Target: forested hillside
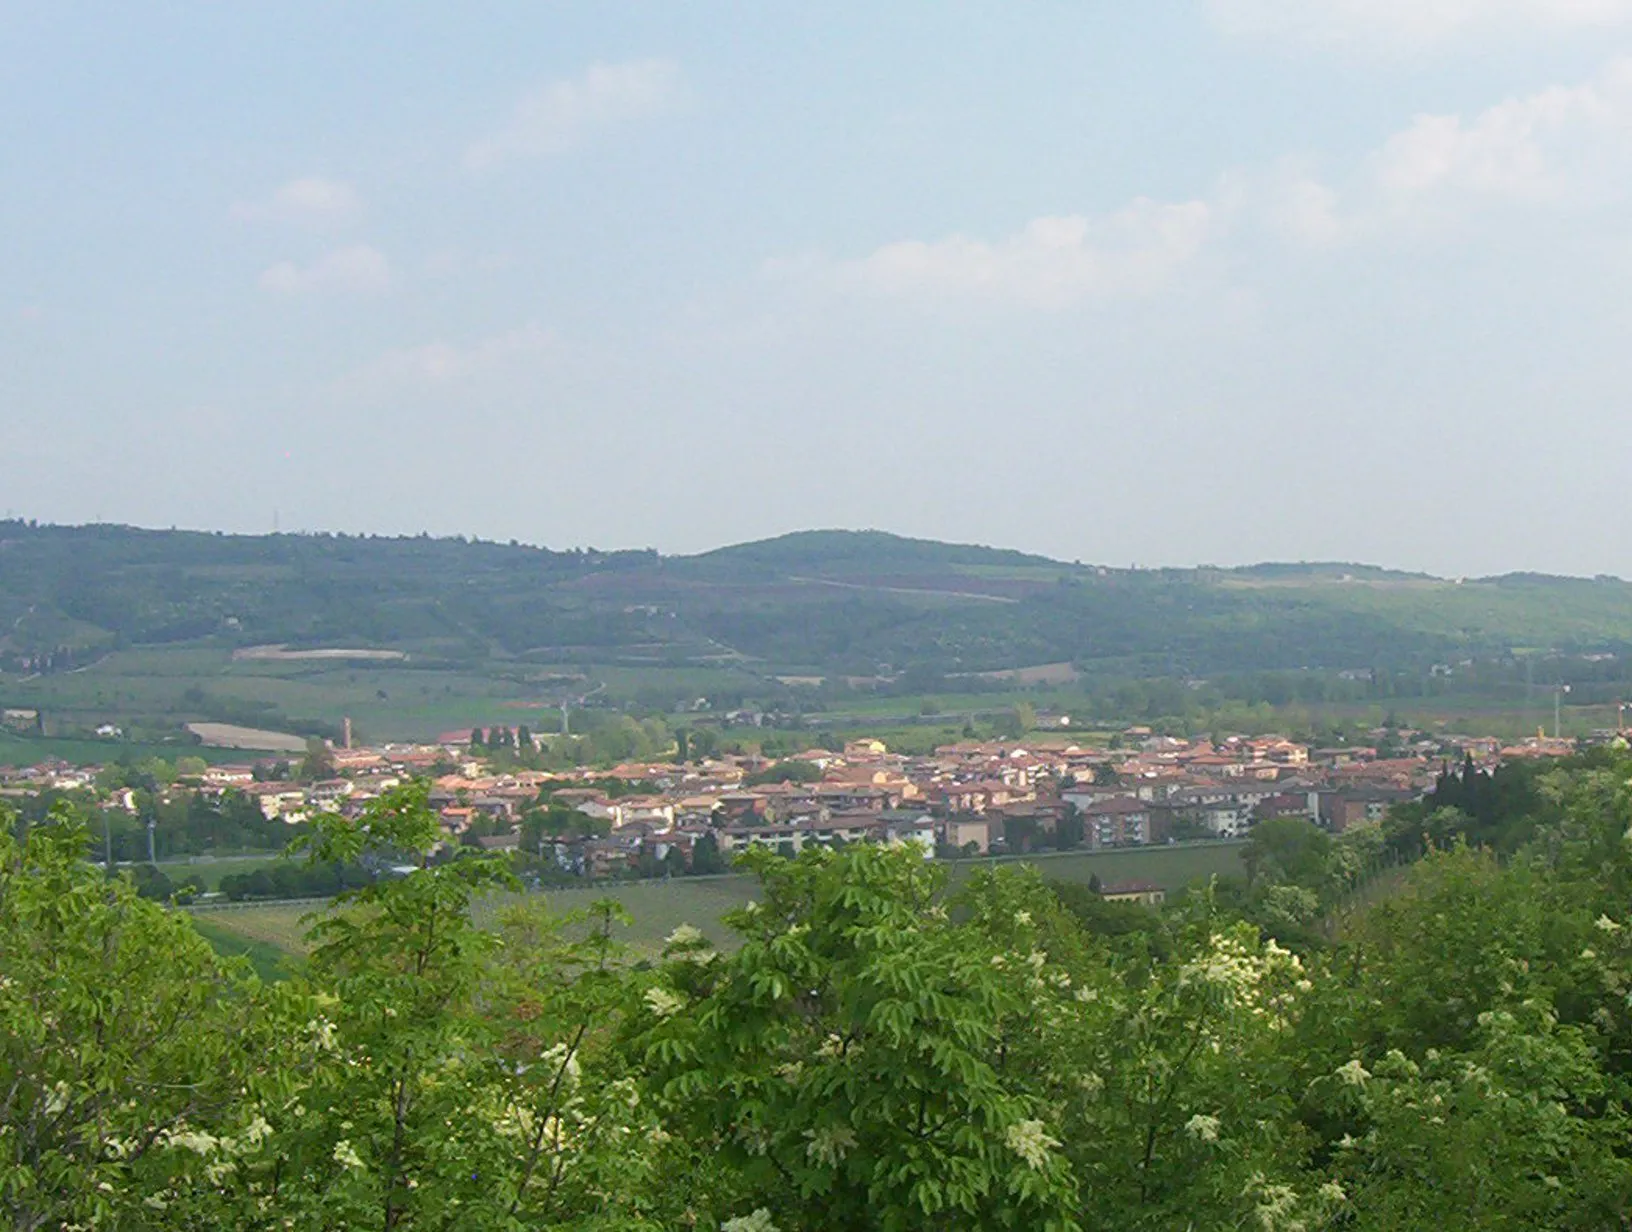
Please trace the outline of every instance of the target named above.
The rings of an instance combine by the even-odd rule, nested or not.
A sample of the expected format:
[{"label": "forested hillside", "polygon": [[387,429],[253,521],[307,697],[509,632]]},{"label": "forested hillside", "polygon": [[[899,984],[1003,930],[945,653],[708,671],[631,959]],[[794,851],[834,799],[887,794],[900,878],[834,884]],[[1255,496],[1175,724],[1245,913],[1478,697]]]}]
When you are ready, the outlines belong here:
[{"label": "forested hillside", "polygon": [[1116,570],[1057,563],[1016,552],[905,539],[876,532],[810,532],[678,559],[643,551],[564,551],[450,539],[302,535],[234,536],[111,527],[46,527],[0,523],[0,668],[22,671],[78,666],[111,649],[188,644],[396,649],[432,660],[620,661],[656,665],[750,663],[771,672],[866,675],[920,668],[942,673],[981,672],[1063,661],[1128,675],[1200,675],[1260,669],[1392,667],[1466,655],[1506,654],[1515,647],[1606,651],[1632,644],[1632,589],[1618,581],[1519,577],[1457,583],[1352,566],[1272,566],[1235,570]]},{"label": "forested hillside", "polygon": [[[0,824],[0,1219],[19,1229],[519,1228],[851,1232],[977,1229],[1547,1230],[1624,1228],[1632,1214],[1632,915],[1632,759],[1606,749],[1562,766],[1462,772],[1376,830],[1336,840],[1297,818],[1263,824],[1252,840],[1251,881],[1201,885],[1162,912],[1104,902],[1081,886],[1052,888],[1026,868],[983,873],[951,892],[940,868],[909,850],[867,846],[747,860],[762,884],[757,900],[727,916],[739,944],[719,953],[695,927],[676,928],[658,962],[630,962],[614,905],[558,921],[536,897],[490,934],[471,924],[471,905],[514,884],[502,857],[427,858],[439,830],[419,788],[381,799],[362,819],[320,818],[308,839],[315,865],[349,865],[371,855],[423,864],[412,876],[371,883],[314,926],[308,964],[274,985],[215,955],[184,913],[144,900],[82,859],[88,837],[67,814],[18,838]],[[1413,861],[1404,872],[1369,873],[1386,850]]]}]

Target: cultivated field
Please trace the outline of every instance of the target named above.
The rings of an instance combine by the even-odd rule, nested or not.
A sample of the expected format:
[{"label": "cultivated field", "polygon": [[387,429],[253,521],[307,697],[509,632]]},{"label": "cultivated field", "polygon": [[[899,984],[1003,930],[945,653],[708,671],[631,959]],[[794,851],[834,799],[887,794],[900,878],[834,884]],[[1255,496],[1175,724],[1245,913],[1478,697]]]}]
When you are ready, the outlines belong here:
[{"label": "cultivated field", "polygon": [[195,912],[195,917],[221,933],[237,937],[244,941],[269,945],[289,955],[300,955],[306,952],[305,934],[312,921],[307,918],[325,910],[322,903],[276,904],[204,909]]},{"label": "cultivated field", "polygon": [[[633,921],[617,935],[637,957],[651,957],[661,950],[663,939],[681,923],[698,927],[717,945],[730,946],[731,932],[719,922],[722,915],[756,897],[757,882],[747,875],[655,880],[547,890],[542,893],[552,914],[583,912],[599,899],[609,898],[623,906]],[[1046,878],[1086,883],[1096,874],[1104,886],[1129,881],[1150,881],[1172,892],[1214,875],[1239,874],[1243,843],[1214,843],[1087,853],[1077,852],[1008,859],[957,861],[949,867],[953,885],[963,881],[976,869],[998,865],[1033,864]],[[215,927],[248,940],[273,944],[291,955],[304,952],[302,919],[316,909],[313,905],[270,904],[199,912]],[[521,899],[517,896],[502,896],[478,905],[476,919],[485,926],[497,926],[505,911]]]},{"label": "cultivated field", "polygon": [[245,727],[231,724],[207,722],[193,722],[186,725],[189,730],[207,745],[236,749],[285,752],[303,752],[306,747],[305,739],[286,733]]},{"label": "cultivated field", "polygon": [[[719,921],[723,914],[748,902],[757,893],[757,880],[744,874],[712,877],[656,880],[592,887],[546,890],[543,894],[547,907],[554,915],[583,912],[600,899],[610,899],[620,904],[631,916],[630,926],[616,930],[615,935],[639,957],[652,957],[661,950],[664,938],[681,924],[690,924],[702,930],[716,945],[729,946],[732,933]],[[506,895],[479,905],[476,917],[480,923],[496,926],[519,897]]]},{"label": "cultivated field", "polygon": [[180,743],[166,744],[129,742],[114,740],[22,736],[0,731],[0,766],[30,766],[54,759],[77,765],[98,765],[116,761],[139,761],[152,757],[161,757],[172,761],[180,756],[197,756],[209,762],[241,760],[241,756],[229,750]]},{"label": "cultivated field", "polygon": [[262,980],[273,980],[281,977],[300,960],[290,951],[265,941],[253,940],[242,934],[221,927],[218,921],[206,916],[194,915],[195,928],[221,955],[246,958]]},{"label": "cultivated field", "polygon": [[1139,880],[1158,884],[1170,893],[1214,875],[1225,876],[1243,873],[1241,858],[1245,842],[1202,843],[1093,852],[1046,853],[1009,859],[957,861],[953,867],[954,880],[966,877],[973,868],[1026,862],[1037,867],[1045,878],[1086,883],[1097,874],[1103,886]]},{"label": "cultivated field", "polygon": [[268,645],[240,648],[232,652],[232,660],[299,661],[394,661],[406,659],[407,655],[401,651],[381,649],[347,648],[333,648],[302,650],[289,650],[285,645]]}]

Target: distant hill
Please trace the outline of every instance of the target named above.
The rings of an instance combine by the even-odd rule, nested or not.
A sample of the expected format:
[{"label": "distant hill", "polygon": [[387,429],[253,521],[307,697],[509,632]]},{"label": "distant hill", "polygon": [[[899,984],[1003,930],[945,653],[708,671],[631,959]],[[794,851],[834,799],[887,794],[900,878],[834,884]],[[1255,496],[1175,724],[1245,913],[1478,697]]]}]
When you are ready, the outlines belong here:
[{"label": "distant hill", "polygon": [[364,648],[402,650],[416,664],[605,663],[670,668],[730,661],[769,674],[972,673],[1070,661],[1089,673],[1179,676],[1284,668],[1372,668],[1505,653],[1516,647],[1612,651],[1632,646],[1632,587],[1619,581],[1520,576],[1456,582],[1354,564],[1262,564],[1240,569],[1121,570],[1062,563],[1017,551],[906,538],[879,531],[812,530],[680,558],[643,551],[561,551],[458,539],[324,535],[223,535],[110,526],[53,527],[0,522],[0,672],[16,675],[70,668],[111,650],[158,646]]},{"label": "distant hill", "polygon": [[1371,565],[1347,562],[1263,562],[1227,570],[1232,576],[1284,580],[1385,581],[1389,580],[1404,581],[1408,580],[1437,582],[1443,580],[1424,573],[1393,570]]},{"label": "distant hill", "polygon": [[1050,559],[1013,550],[909,538],[880,531],[817,530],[790,533],[778,537],[721,548],[685,559],[687,565],[701,571],[747,567],[772,573],[809,572],[861,573],[967,567],[1040,567],[1058,570],[1064,566]]}]

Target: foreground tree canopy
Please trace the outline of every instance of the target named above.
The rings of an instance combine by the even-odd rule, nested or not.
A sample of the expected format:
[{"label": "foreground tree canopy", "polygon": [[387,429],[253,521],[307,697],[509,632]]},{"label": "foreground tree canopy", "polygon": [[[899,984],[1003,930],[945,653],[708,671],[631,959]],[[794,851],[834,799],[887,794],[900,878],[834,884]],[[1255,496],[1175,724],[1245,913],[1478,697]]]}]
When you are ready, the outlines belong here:
[{"label": "foreground tree canopy", "polygon": [[382,799],[358,822],[324,819],[307,840],[315,862],[352,864],[373,850],[421,856],[419,872],[360,888],[313,927],[311,959],[289,979],[268,984],[210,950],[183,912],[149,901],[85,861],[87,837],[66,814],[17,838],[0,825],[0,1220],[19,1229],[837,1229],[1610,1229],[1632,1215],[1632,760],[1608,753],[1495,787],[1458,776],[1379,837],[1416,862],[1355,894],[1352,846],[1277,826],[1254,853],[1254,885],[1194,893],[1161,916],[1112,913],[1091,894],[1057,893],[1028,870],[983,874],[954,890],[914,851],[870,847],[748,859],[763,892],[728,920],[741,944],[721,954],[696,929],[678,929],[659,958],[622,952],[616,906],[556,919],[533,896],[490,931],[471,923],[473,901],[510,883],[505,863],[476,855],[431,862],[437,822],[414,787]]}]

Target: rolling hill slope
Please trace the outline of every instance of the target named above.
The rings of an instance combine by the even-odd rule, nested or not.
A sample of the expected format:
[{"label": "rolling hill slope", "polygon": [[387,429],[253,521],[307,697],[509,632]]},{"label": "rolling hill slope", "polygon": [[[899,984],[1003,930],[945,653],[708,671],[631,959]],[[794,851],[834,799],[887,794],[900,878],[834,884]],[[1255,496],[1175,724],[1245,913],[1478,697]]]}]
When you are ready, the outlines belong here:
[{"label": "rolling hill slope", "polygon": [[[563,551],[451,539],[299,535],[239,536],[101,526],[55,527],[0,522],[0,702],[40,700],[77,710],[139,708],[162,695],[168,715],[253,724],[259,707],[335,718],[341,705],[399,712],[413,697],[426,725],[461,711],[459,698],[534,697],[590,668],[634,697],[655,680],[682,692],[711,685],[725,672],[743,680],[915,673],[934,679],[1068,662],[1090,677],[1210,677],[1214,674],[1296,669],[1425,671],[1430,664],[1530,649],[1615,653],[1632,647],[1632,587],[1617,580],[1517,576],[1456,582],[1359,565],[1328,564],[1130,571],[1071,564],[1014,551],[909,539],[878,532],[813,531],[676,558],[645,551]],[[398,652],[403,658],[281,655],[243,656],[246,647]]]}]

